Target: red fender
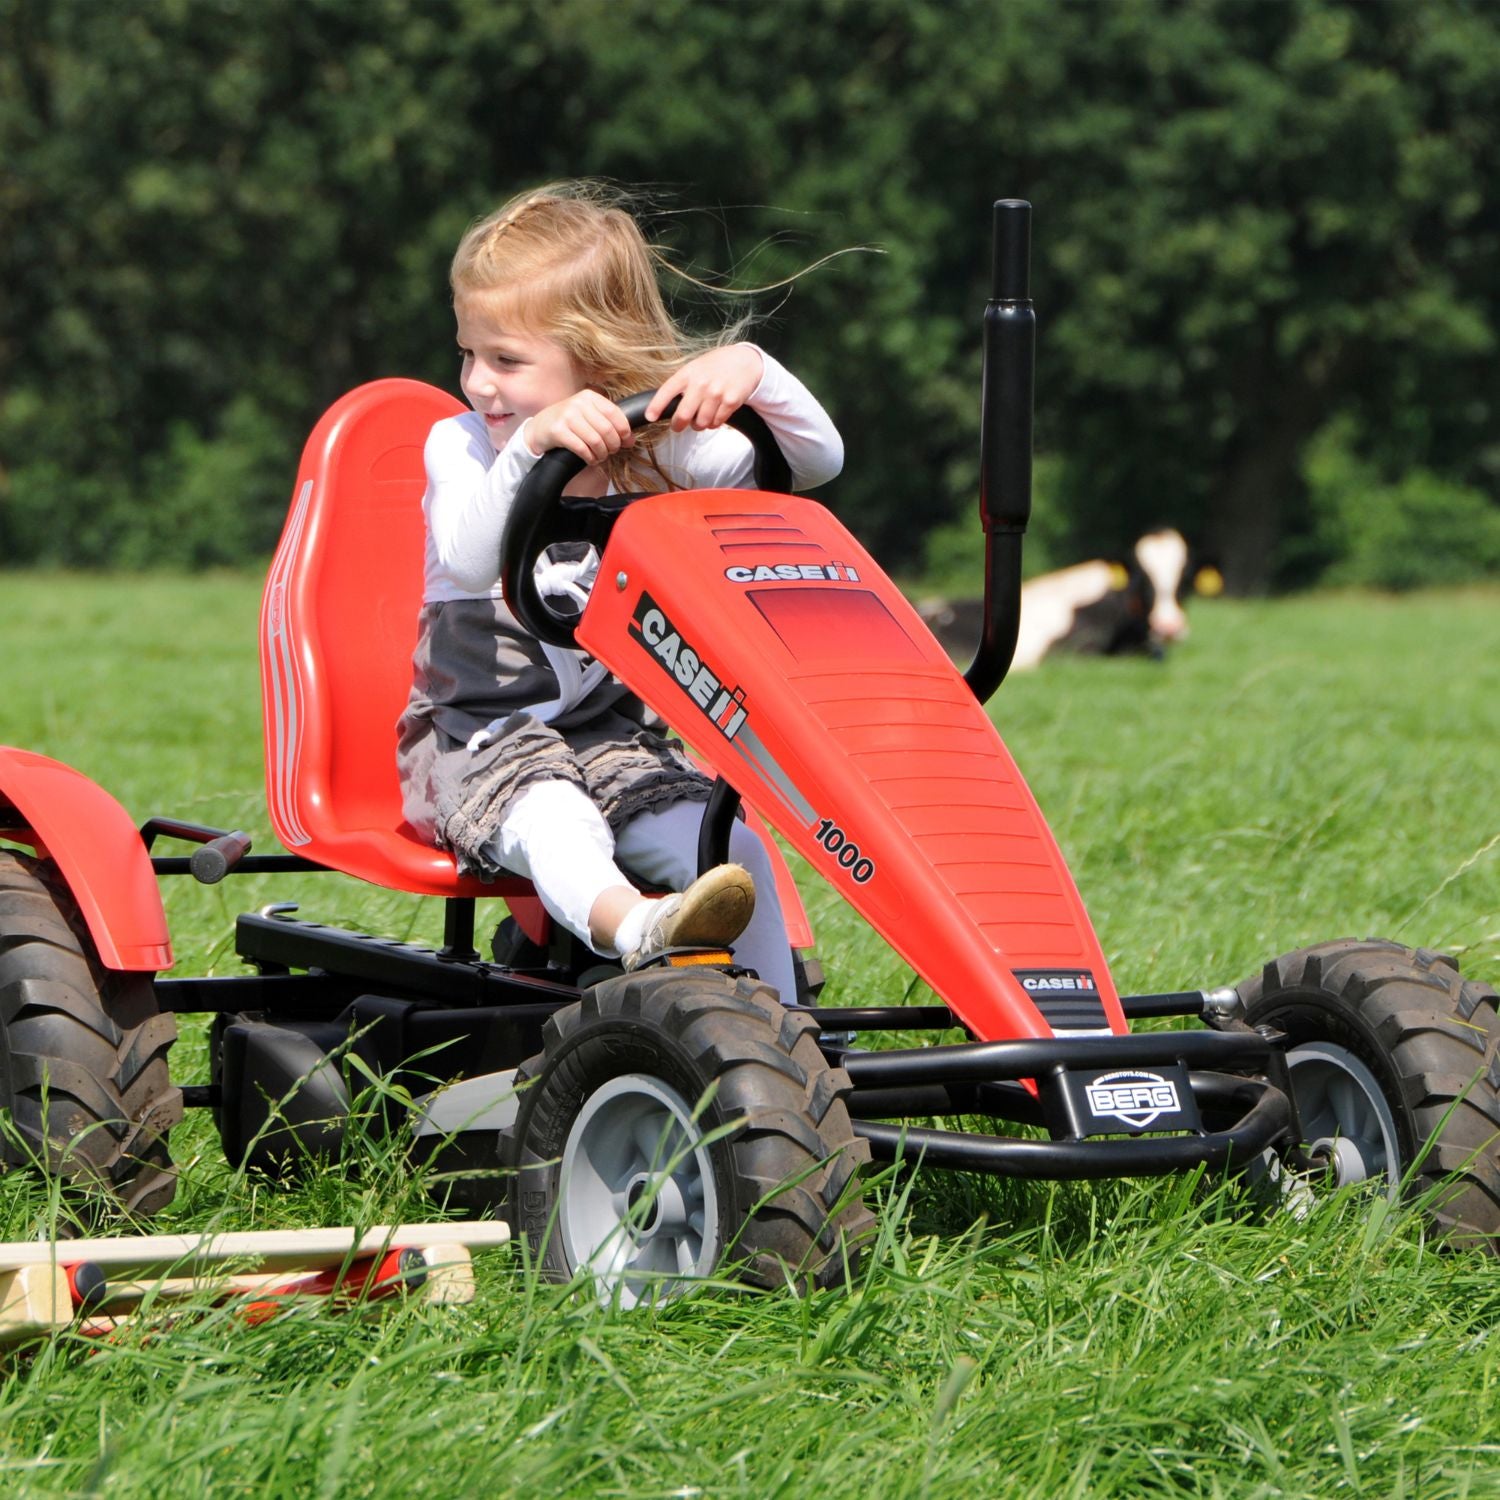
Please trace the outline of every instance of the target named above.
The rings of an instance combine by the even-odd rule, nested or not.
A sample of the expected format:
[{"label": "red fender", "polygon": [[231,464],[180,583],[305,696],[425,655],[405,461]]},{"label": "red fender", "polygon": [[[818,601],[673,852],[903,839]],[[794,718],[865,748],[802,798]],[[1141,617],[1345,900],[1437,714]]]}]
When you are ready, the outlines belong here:
[{"label": "red fender", "polygon": [[58,865],[82,913],[102,963],[110,969],[157,972],[171,967],[173,959],[166,918],[154,871],[139,832],[123,807],[106,791],[74,768],[32,752],[0,746],[0,836],[30,847]]}]

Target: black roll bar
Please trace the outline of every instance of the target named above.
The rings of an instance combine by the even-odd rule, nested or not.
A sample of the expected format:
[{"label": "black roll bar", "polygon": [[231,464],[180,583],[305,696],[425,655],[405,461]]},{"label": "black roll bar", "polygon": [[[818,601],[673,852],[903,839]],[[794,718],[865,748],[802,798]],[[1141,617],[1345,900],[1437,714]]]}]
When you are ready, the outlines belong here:
[{"label": "black roll bar", "polygon": [[992,295],[984,314],[979,511],[986,547],[985,589],[981,640],[964,678],[980,703],[985,703],[1004,680],[1013,658],[1019,629],[1022,538],[1030,518],[1033,438],[1035,315],[1030,296],[1030,203],[1006,198],[993,205]]}]

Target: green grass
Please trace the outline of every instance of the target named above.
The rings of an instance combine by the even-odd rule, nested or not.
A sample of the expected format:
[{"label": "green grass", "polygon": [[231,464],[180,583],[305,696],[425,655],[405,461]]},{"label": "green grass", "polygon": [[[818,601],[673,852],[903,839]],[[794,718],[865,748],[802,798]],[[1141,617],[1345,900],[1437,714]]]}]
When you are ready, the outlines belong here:
[{"label": "green grass", "polygon": [[[319,1311],[248,1330],[217,1314],[157,1338],[86,1348],[69,1335],[0,1366],[0,1494],[828,1496],[1500,1495],[1500,1269],[1487,1259],[1434,1253],[1410,1214],[1383,1215],[1355,1197],[1324,1204],[1309,1219],[1252,1219],[1218,1187],[1190,1182],[1027,1185],[936,1173],[876,1185],[882,1236],[854,1287],[810,1298],[711,1292],[656,1311],[619,1316],[532,1277],[512,1250],[480,1259],[481,1297],[467,1309],[395,1308],[368,1322]],[[1198,607],[1192,637],[1167,663],[1059,661],[1005,686],[994,713],[1058,834],[1122,988],[1141,991],[1234,982],[1274,954],[1322,937],[1379,935],[1458,951],[1471,977],[1500,981],[1500,594],[1478,592],[1392,601],[1352,595]],[[264,850],[253,579],[96,579],[11,574],[0,589],[0,630],[8,648],[0,739],[66,760],[110,788],[137,820],[157,812],[251,830]],[[373,1147],[359,1176],[329,1175],[287,1193],[230,1173],[206,1118],[195,1116],[173,1137],[184,1178],[170,1227],[260,1228],[429,1216],[401,1162]],[[164,882],[179,973],[234,973],[233,914],[272,899],[299,900],[308,916],[431,941],[438,933],[431,906],[332,877],[246,877],[215,888]],[[921,986],[829,889],[808,879],[807,895],[835,1002],[890,1002]],[[24,1239],[48,1222],[48,1194],[33,1178],[0,1177],[0,1233]],[[173,1064],[181,1082],[207,1077],[201,1026],[188,1022]]]}]

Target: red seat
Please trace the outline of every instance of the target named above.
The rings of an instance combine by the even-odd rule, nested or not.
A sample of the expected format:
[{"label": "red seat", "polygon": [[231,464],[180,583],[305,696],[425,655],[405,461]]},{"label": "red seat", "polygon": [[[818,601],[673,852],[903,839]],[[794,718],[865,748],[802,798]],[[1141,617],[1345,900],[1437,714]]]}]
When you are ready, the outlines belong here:
[{"label": "red seat", "polygon": [[267,579],[261,616],[261,662],[268,807],[273,828],[288,850],[356,877],[398,890],[449,897],[503,897],[529,936],[544,941],[547,920],[529,882],[516,877],[489,883],[459,877],[452,856],[427,844],[403,819],[395,759],[395,727],[407,699],[424,581],[423,446],[432,424],[464,409],[452,396],[420,382],[390,378],[361,386],[337,402],[319,422],[305,447],[289,515]]}]

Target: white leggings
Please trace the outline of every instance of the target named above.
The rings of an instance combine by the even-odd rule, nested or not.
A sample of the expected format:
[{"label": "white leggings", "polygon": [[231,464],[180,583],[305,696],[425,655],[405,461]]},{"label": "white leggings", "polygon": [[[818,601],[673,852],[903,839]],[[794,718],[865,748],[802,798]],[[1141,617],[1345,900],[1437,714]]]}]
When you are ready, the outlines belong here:
[{"label": "white leggings", "polygon": [[[600,894],[608,888],[634,884],[626,870],[644,882],[680,892],[696,878],[698,840],[704,804],[680,799],[659,810],[638,814],[615,836],[594,803],[573,783],[550,780],[529,785],[515,800],[487,848],[498,865],[531,879],[548,914],[593,949],[588,916]],[[789,1005],[797,999],[790,947],[771,863],[761,839],[737,819],[730,835],[730,859],[748,869],[755,883],[756,901],[751,922],[734,947],[736,961],[755,970]]]}]

